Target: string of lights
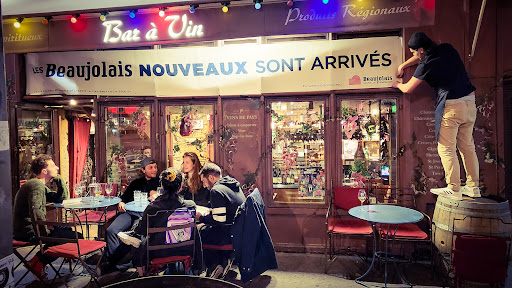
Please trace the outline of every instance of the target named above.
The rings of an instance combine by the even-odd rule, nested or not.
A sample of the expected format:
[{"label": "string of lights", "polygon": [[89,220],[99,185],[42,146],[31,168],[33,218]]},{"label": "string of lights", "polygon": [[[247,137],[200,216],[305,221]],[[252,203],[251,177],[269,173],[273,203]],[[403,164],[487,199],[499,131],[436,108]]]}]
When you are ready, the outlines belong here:
[{"label": "string of lights", "polygon": [[[85,12],[81,13],[87,15],[85,16],[90,16],[91,14],[100,13],[99,19],[105,22],[110,13],[115,12],[121,12],[124,10],[118,10],[116,11],[111,11],[91,12],[92,13]],[[228,13],[231,2],[229,1],[218,2],[223,13]],[[14,20],[13,24],[15,28],[20,28],[22,23],[26,18],[24,17],[18,17],[12,20]],[[50,21],[54,20],[54,16],[65,16],[63,15],[53,15],[49,16],[44,16],[41,22],[44,24],[49,24]],[[158,7],[158,15],[161,17],[166,17],[166,13],[170,7]],[[80,13],[75,13],[70,16],[69,21],[74,24],[79,22]],[[263,0],[253,0],[255,10],[261,10],[263,6]],[[136,9],[130,9],[126,10],[130,18],[134,19],[139,11]],[[195,13],[201,5],[197,4],[191,4],[189,10],[190,13]],[[289,0],[284,3],[291,8],[295,2],[293,0]],[[327,4],[329,0],[316,0],[321,1],[325,4]]]}]

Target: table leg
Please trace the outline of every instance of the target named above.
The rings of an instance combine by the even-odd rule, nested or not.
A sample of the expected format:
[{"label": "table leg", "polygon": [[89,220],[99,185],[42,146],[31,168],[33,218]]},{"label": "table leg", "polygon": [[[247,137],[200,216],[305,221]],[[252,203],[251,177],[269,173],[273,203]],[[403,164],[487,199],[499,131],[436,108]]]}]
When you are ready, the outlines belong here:
[{"label": "table leg", "polygon": [[372,269],[374,265],[376,256],[378,252],[377,251],[377,242],[378,232],[375,223],[371,223],[370,221],[370,224],[372,228],[374,241],[373,242],[373,255],[372,260],[370,266],[366,272],[362,275],[359,277],[355,279],[355,282],[366,287],[371,287],[362,282],[362,280]]},{"label": "table leg", "polygon": [[[388,248],[389,234],[390,224],[387,224],[387,232],[385,240],[385,287],[387,287],[387,272],[388,252]],[[412,288],[413,286],[412,284],[408,282],[402,274],[401,274],[399,269],[395,260],[395,257],[391,256],[392,261],[396,271],[400,278],[402,282],[403,283],[411,287]],[[398,229],[399,224],[396,224],[395,230],[394,231],[392,235],[391,249],[393,248],[396,237],[396,233]]]},{"label": "table leg", "polygon": [[[377,254],[382,253],[382,252],[377,251],[377,238],[380,237],[378,230],[375,223],[369,223],[372,227],[373,232],[374,236],[374,240],[373,255],[370,267],[368,269],[364,274],[359,277],[355,279],[355,282],[363,286],[368,287],[372,286],[365,284],[362,280],[372,269],[374,265],[375,259],[377,256],[382,257]],[[387,288],[387,266],[389,259],[389,246],[388,242],[391,235],[392,237],[391,248],[392,250],[397,231],[399,226],[397,225],[392,235],[389,234],[390,224],[387,224],[387,229],[388,233],[386,235],[385,240],[384,255],[385,267],[384,287]],[[411,287],[414,286],[406,280],[404,276],[400,273],[394,257],[391,257],[395,268],[402,282]]]},{"label": "table leg", "polygon": [[89,228],[87,216],[88,214],[86,209],[84,210],[85,212],[85,218],[86,232],[87,236],[86,239],[89,240],[90,240]]}]

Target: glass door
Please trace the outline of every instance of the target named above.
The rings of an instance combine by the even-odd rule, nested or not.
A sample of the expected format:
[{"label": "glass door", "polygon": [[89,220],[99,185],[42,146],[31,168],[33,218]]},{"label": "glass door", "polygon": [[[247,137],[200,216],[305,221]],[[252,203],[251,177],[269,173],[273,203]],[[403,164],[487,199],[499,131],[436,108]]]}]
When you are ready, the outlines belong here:
[{"label": "glass door", "polygon": [[146,157],[151,156],[151,105],[137,106],[120,106],[111,107],[104,107],[105,111],[106,157],[106,171],[108,181],[121,184],[123,190],[133,180],[141,176],[140,171],[142,160]]}]

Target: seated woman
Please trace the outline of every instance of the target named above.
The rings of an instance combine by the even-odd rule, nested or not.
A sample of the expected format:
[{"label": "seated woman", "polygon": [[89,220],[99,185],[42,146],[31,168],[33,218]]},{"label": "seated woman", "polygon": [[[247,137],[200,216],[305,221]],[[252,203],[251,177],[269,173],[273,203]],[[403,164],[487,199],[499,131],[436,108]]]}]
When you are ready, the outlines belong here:
[{"label": "seated woman", "polygon": [[[133,233],[120,232],[119,235],[121,240],[126,244],[134,246],[133,257],[132,261],[138,272],[139,276],[143,276],[145,273],[144,267],[146,263],[147,229],[147,223],[148,215],[155,215],[158,211],[165,210],[169,210],[169,213],[159,213],[162,216],[152,217],[150,227],[166,227],[169,215],[178,208],[186,208],[193,209],[195,205],[194,201],[185,200],[177,193],[181,186],[183,178],[181,172],[174,168],[169,168],[160,174],[161,185],[164,189],[163,194],[150,203],[144,212],[142,218],[135,227]],[[152,251],[150,257],[155,258],[165,257],[175,255],[192,255],[191,249],[185,247],[172,249]],[[166,237],[165,233],[153,234],[150,240],[152,244],[162,244],[166,242]],[[139,241],[138,235],[142,236]]]},{"label": "seated woman", "polygon": [[183,156],[183,171],[185,179],[182,189],[180,192],[184,199],[189,200],[193,200],[197,205],[207,207],[211,207],[209,201],[210,197],[210,193],[208,189],[204,187],[200,177],[199,172],[202,168],[200,161],[196,153],[192,152],[186,152]]}]

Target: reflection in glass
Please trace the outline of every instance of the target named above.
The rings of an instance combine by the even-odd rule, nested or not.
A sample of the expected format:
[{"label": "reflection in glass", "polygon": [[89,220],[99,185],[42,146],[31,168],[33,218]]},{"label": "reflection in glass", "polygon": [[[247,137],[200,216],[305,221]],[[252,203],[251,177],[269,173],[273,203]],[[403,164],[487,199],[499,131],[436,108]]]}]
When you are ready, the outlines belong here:
[{"label": "reflection in glass", "polygon": [[325,103],[321,101],[310,101],[308,102],[275,102],[271,103],[272,155],[272,170],[274,192],[276,196],[275,201],[280,202],[324,202],[325,188],[324,132],[324,109]]},{"label": "reflection in glass", "polygon": [[396,148],[396,100],[392,99],[383,99],[381,100],[342,100],[341,105],[341,118],[343,173],[343,185],[355,187],[365,187],[370,184],[377,186],[390,185],[390,176],[393,181],[396,174],[396,160],[392,160],[390,156],[392,151]]},{"label": "reflection in glass", "polygon": [[183,161],[182,157],[185,152],[193,152],[197,154],[202,164],[208,161],[213,161],[213,105],[189,105],[185,106],[166,106],[166,144],[167,166],[180,169]]},{"label": "reflection in glass", "polygon": [[[150,150],[150,126],[151,128],[150,106],[145,106],[141,107],[106,107],[106,118],[105,125],[106,135],[107,175],[106,179],[112,178],[115,183],[119,183],[124,187],[139,176],[140,168],[140,164],[144,157],[145,151]],[[121,191],[125,190],[121,187]]]},{"label": "reflection in glass", "polygon": [[17,125],[18,129],[18,137],[17,141],[18,145],[19,161],[19,175],[21,181],[28,180],[32,177],[30,169],[30,164],[35,157],[40,154],[53,155],[52,146],[52,135],[51,112],[47,111],[41,111],[18,109],[18,121]]}]

